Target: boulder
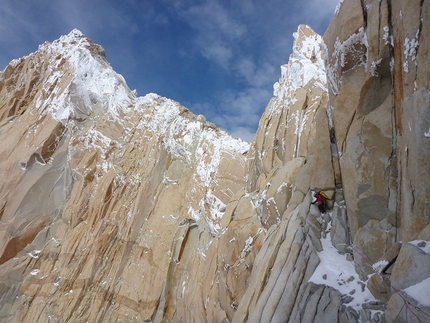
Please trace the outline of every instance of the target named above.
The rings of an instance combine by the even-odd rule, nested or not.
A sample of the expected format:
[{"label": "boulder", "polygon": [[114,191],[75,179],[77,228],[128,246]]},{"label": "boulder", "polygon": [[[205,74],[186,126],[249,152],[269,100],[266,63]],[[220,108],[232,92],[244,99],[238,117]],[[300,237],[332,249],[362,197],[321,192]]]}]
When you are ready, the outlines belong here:
[{"label": "boulder", "polygon": [[370,220],[366,225],[357,231],[353,246],[354,260],[356,266],[356,270],[364,281],[368,275],[375,273],[374,269],[372,265],[382,258],[384,254],[386,254],[388,250],[392,248],[395,243],[395,237],[396,231],[394,227],[384,221]]},{"label": "boulder", "polygon": [[401,290],[421,282],[430,276],[430,272],[426,270],[430,265],[430,242],[423,240],[415,240],[407,243],[403,243],[392,271],[391,280],[391,284],[394,290]]}]

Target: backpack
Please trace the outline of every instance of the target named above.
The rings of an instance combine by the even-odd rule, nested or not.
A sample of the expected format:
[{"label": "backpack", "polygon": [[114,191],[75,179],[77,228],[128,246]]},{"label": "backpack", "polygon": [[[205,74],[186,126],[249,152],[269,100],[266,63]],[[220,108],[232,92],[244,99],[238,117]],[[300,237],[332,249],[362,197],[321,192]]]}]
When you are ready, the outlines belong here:
[{"label": "backpack", "polygon": [[321,195],[326,199],[328,199],[328,196],[323,192],[319,192],[320,196]]}]

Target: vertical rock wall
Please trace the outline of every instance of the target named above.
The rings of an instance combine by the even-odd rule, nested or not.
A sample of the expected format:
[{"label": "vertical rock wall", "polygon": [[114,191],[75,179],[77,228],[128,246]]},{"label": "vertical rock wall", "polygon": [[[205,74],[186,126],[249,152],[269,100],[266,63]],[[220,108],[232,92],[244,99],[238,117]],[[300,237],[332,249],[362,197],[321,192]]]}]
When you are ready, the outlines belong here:
[{"label": "vertical rock wall", "polygon": [[[12,62],[0,75],[0,171],[4,175],[0,191],[0,319],[5,322],[143,322],[379,322],[406,322],[415,307],[422,310],[413,317],[424,322],[430,306],[416,293],[417,287],[430,289],[429,208],[430,101],[428,60],[430,4],[425,0],[403,1],[342,0],[323,39],[307,26],[299,25],[289,63],[281,67],[282,76],[274,87],[274,98],[269,102],[251,146],[232,138],[176,102],[151,94],[138,98],[106,62],[104,51],[76,30],[51,44],[46,43],[30,56]],[[312,191],[324,190],[329,196],[330,212],[322,215],[312,203]]]},{"label": "vertical rock wall", "polygon": [[417,178],[425,178],[429,172],[427,129],[429,123],[427,115],[428,72],[424,62],[428,56],[428,41],[421,35],[427,24],[423,15],[427,9],[425,0],[406,4],[400,1],[357,1],[345,0],[330,25],[324,37],[327,47],[327,70],[329,75],[329,90],[338,149],[341,155],[340,159],[345,197],[348,207],[351,231],[354,238],[359,230],[367,230],[378,222],[379,230],[393,231],[386,240],[386,245],[395,240],[412,241],[428,223],[428,185]]},{"label": "vertical rock wall", "polygon": [[322,39],[308,26],[300,25],[296,34],[293,52],[287,65],[282,66],[282,77],[274,87],[275,96],[269,103],[262,117],[256,136],[249,153],[247,189],[254,190],[260,196],[259,213],[263,225],[268,228],[264,241],[256,258],[247,289],[233,318],[233,322],[288,322],[336,321],[338,316],[347,318],[341,293],[328,286],[316,285],[309,281],[320,261],[317,252],[323,250],[320,239],[326,232],[328,218],[324,218],[312,203],[312,190],[324,189],[333,199],[335,192],[336,165],[337,160],[331,149],[330,130],[330,114],[327,108],[326,78],[322,52],[323,46]]},{"label": "vertical rock wall", "polygon": [[[385,302],[390,299],[386,320],[405,320],[406,306],[403,311],[391,304],[401,304],[408,296],[400,291],[422,281],[428,277],[425,262],[414,265],[409,260],[418,257],[419,251],[408,243],[417,239],[428,241],[430,217],[429,205],[430,151],[430,95],[428,62],[430,17],[430,5],[428,1],[366,1],[344,0],[324,36],[327,49],[327,69],[330,103],[333,113],[333,120],[340,160],[342,183],[348,214],[348,220],[353,241],[356,268],[363,278],[371,274],[370,287],[374,295]],[[384,271],[375,275],[375,263],[387,261]],[[418,266],[417,272],[411,271],[410,266]],[[404,243],[400,250],[398,242]],[[406,258],[410,264],[405,266]]]},{"label": "vertical rock wall", "polygon": [[[36,53],[11,63],[0,75],[0,141],[0,170],[3,175],[0,190],[0,321],[5,322],[107,322],[157,320],[190,321],[190,317],[205,317],[206,298],[218,279],[218,263],[245,256],[251,259],[256,252],[248,249],[241,254],[251,233],[258,246],[260,224],[254,219],[242,224],[243,233],[231,229],[238,244],[227,251],[233,254],[225,260],[217,255],[217,242],[231,220],[223,220],[225,206],[244,185],[245,156],[249,144],[232,138],[206,121],[203,116],[195,116],[177,103],[153,94],[138,98],[127,87],[122,77],[114,72],[105,60],[103,50],[75,30],[51,44],[43,44]],[[215,308],[221,306],[232,310],[228,298],[221,299],[216,292]],[[226,317],[221,308],[216,315]],[[250,265],[239,263],[246,270]]]}]

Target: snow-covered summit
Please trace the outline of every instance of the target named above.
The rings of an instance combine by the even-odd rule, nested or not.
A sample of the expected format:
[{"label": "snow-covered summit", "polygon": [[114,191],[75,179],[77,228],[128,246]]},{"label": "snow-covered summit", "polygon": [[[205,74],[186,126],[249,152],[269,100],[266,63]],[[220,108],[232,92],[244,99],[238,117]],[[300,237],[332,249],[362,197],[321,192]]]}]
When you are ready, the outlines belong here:
[{"label": "snow-covered summit", "polygon": [[[177,102],[152,93],[139,97],[129,89],[123,77],[114,71],[106,60],[103,48],[95,44],[79,30],[75,29],[51,43],[46,42],[35,52],[22,59],[15,61],[1,77],[7,78],[12,74],[21,79],[8,94],[11,98],[4,101],[15,102],[17,96],[32,97],[31,101],[27,100],[19,113],[24,118],[31,114],[48,121],[63,132],[59,134],[55,133],[51,136],[58,142],[67,137],[73,142],[68,149],[68,159],[73,160],[73,151],[81,149],[87,152],[96,152],[101,155],[97,166],[100,170],[94,177],[97,181],[114,168],[118,171],[117,163],[124,158],[134,144],[139,148],[154,145],[153,152],[162,152],[168,154],[172,159],[179,160],[195,173],[192,183],[206,191],[194,203],[188,202],[188,217],[195,220],[204,219],[214,232],[220,229],[220,211],[230,195],[229,191],[221,192],[217,191],[217,180],[214,175],[225,162],[227,155],[236,157],[242,169],[243,155],[249,148],[249,143],[232,137],[225,131],[206,121],[205,117],[195,115]],[[36,155],[44,163],[56,159],[50,155],[39,152],[41,144],[34,144]],[[28,162],[28,156],[18,161],[27,170],[33,162]],[[135,185],[139,184],[134,176],[130,181]],[[244,180],[240,176],[233,181],[240,183]],[[42,126],[35,126],[35,132],[41,131]],[[34,84],[33,88],[24,86],[29,82]],[[7,110],[4,115],[16,114]],[[22,95],[21,88],[29,92]],[[86,173],[86,169],[78,173]],[[33,124],[33,120],[27,122]]]},{"label": "snow-covered summit", "polygon": [[307,25],[299,25],[297,32],[293,33],[294,39],[293,52],[290,56],[289,63],[281,66],[281,78],[279,82],[275,83],[274,88],[274,95],[280,99],[285,98],[286,94],[289,90],[294,90],[306,86],[309,82],[313,81],[315,85],[326,91],[327,85],[323,52],[323,40],[321,36],[316,33]]},{"label": "snow-covered summit", "polygon": [[[70,117],[82,119],[96,111],[106,112],[117,118],[121,109],[126,110],[133,102],[135,98],[134,92],[129,89],[123,77],[114,71],[106,60],[104,49],[90,40],[79,30],[74,29],[67,35],[63,36],[51,43],[46,42],[40,46],[36,53],[47,57],[49,63],[47,67],[49,75],[47,83],[54,84],[64,81],[64,73],[69,74],[71,78],[68,87],[61,93],[52,96],[52,101],[48,103],[50,111],[56,119],[66,122]],[[42,107],[47,104],[46,100],[39,102]]]},{"label": "snow-covered summit", "polygon": [[[204,259],[213,239],[226,231],[231,215],[224,217],[227,203],[245,184],[245,154],[250,144],[234,138],[202,117],[195,115],[177,102],[152,93],[139,97],[128,88],[122,76],[115,72],[106,60],[103,49],[93,43],[77,29],[51,43],[45,43],[35,52],[10,64],[0,75],[0,150],[0,173],[4,174],[0,191],[0,284],[16,264],[32,262],[31,270],[17,281],[17,292],[25,278],[34,279],[45,277],[54,283],[49,285],[55,289],[48,297],[57,299],[72,296],[79,303],[87,303],[79,295],[79,287],[73,283],[63,292],[63,281],[79,281],[93,271],[98,273],[97,284],[89,283],[90,289],[96,286],[117,286],[116,294],[133,295],[132,289],[149,298],[138,296],[144,306],[138,306],[144,310],[155,293],[160,295],[170,264],[189,263],[181,248],[182,239],[197,260]],[[39,265],[55,244],[57,252],[76,256],[72,263],[81,265],[77,275],[70,273],[69,258],[59,255],[46,274]],[[98,321],[88,313],[65,313],[75,305],[62,303],[61,314],[40,315],[40,322],[65,317],[73,321]],[[121,267],[116,279],[88,258],[100,256],[108,266]],[[0,317],[11,317],[3,306],[5,293],[0,296]],[[18,314],[21,322],[34,322],[33,314]],[[9,297],[19,304],[21,295],[25,300],[28,295],[14,293]],[[111,321],[131,320],[128,313]],[[87,295],[93,300],[101,298],[90,291]],[[141,315],[138,321],[146,321],[146,313]]]},{"label": "snow-covered summit", "polygon": [[[40,100],[39,105],[47,108],[54,118],[64,123],[71,118],[82,120],[93,114],[98,115],[102,114],[119,123],[123,124],[126,115],[132,113],[140,114],[142,119],[138,127],[142,127],[141,123],[145,122],[144,126],[156,133],[166,135],[166,131],[172,124],[176,124],[175,119],[180,119],[183,125],[195,123],[198,118],[175,101],[165,98],[153,93],[148,94],[142,97],[137,97],[136,92],[129,89],[123,77],[114,71],[106,60],[104,49],[99,45],[95,44],[77,29],[73,29],[68,35],[63,36],[51,43],[45,42],[36,53],[47,56],[49,61],[48,68],[48,83],[55,84],[69,80],[64,77],[65,72],[70,75],[70,84],[61,92],[59,88],[54,88],[52,100]],[[216,134],[224,142],[235,142],[227,145],[242,152],[247,150],[249,144],[240,140],[232,138],[226,133],[217,128]],[[199,122],[197,128],[203,128],[206,120],[203,116]],[[176,138],[182,134],[175,133],[171,135]]]},{"label": "snow-covered summit", "polygon": [[323,45],[323,40],[321,36],[313,31],[308,25],[299,25],[297,32],[293,33],[294,40],[293,51],[291,58],[301,60],[311,60],[311,62],[319,67],[319,68],[324,69],[324,61],[321,49],[322,43]]},{"label": "snow-covered summit", "polygon": [[[292,322],[428,322],[430,305],[425,296],[429,290],[430,232],[427,182],[421,179],[430,177],[430,155],[429,126],[428,55],[430,44],[423,37],[430,26],[423,3],[393,0],[391,5],[345,1],[325,34],[324,42],[306,26],[301,26],[296,35],[295,47],[276,92],[261,119],[255,139],[247,155],[243,145],[176,102],[153,94],[137,98],[105,61],[102,50],[76,31],[40,48],[37,52],[10,64],[0,75],[0,167],[2,178],[0,189],[0,312],[2,322],[95,321],[181,322],[191,317],[200,322],[224,321],[237,322],[287,321]],[[312,202],[312,193],[321,188],[329,198],[327,214],[322,214]],[[327,63],[328,92],[323,86],[321,46]]]}]

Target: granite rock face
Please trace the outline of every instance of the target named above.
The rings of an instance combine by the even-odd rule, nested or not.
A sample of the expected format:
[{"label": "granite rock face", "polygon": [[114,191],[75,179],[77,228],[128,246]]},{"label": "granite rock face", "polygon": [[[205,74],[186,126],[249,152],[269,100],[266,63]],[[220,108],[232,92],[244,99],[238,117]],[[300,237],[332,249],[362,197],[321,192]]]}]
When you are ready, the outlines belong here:
[{"label": "granite rock face", "polygon": [[[360,1],[344,0],[324,36],[327,48],[327,73],[329,77],[330,104],[333,109],[333,117],[341,168],[345,199],[347,204],[352,238],[360,236],[375,227],[374,220],[381,227],[376,230],[387,232],[385,239],[386,250],[395,240],[412,241],[428,224],[428,184],[420,179],[427,177],[429,169],[427,158],[429,153],[428,128],[428,72],[423,63],[428,56],[428,40],[421,35],[427,27],[424,17],[428,4],[419,1],[406,5],[399,1],[368,1],[362,7]],[[371,258],[379,258],[375,253]]]},{"label": "granite rock face", "polygon": [[[346,0],[341,3],[324,37],[327,48],[327,69],[330,107],[333,111],[333,122],[336,135],[342,181],[356,269],[363,279],[372,276],[370,281],[372,293],[384,302],[390,299],[386,313],[388,321],[403,322],[407,316],[408,306],[395,309],[392,303],[412,299],[402,290],[421,283],[424,290],[428,269],[426,262],[427,255],[425,249],[413,248],[410,242],[429,239],[428,228],[430,217],[429,200],[430,154],[429,114],[430,74],[427,62],[430,43],[426,34],[430,27],[428,17],[430,6],[429,1],[362,1]],[[416,299],[408,305],[418,303]],[[399,242],[403,243],[399,249]]]},{"label": "granite rock face", "polygon": [[[229,248],[225,257],[213,251],[206,257],[206,252],[215,248],[231,220],[224,220],[225,206],[245,184],[245,154],[249,144],[233,138],[206,121],[203,116],[195,116],[177,103],[153,94],[139,97],[129,90],[122,77],[114,72],[104,58],[103,50],[76,30],[51,44],[43,44],[36,53],[11,63],[1,74],[1,155],[0,168],[3,175],[1,186],[0,255],[0,314],[2,321],[19,322],[78,321],[141,321],[155,317],[185,319],[197,302],[200,306],[195,310],[203,311],[202,290],[209,294],[219,276],[220,261],[232,263],[254,258],[254,250],[241,251],[247,245],[250,234],[256,239],[252,243],[258,246],[260,227],[257,220],[242,220],[241,230],[235,234],[235,247]],[[247,264],[238,263],[237,272]]]},{"label": "granite rock face", "polygon": [[[340,0],[334,18],[323,38],[306,25],[298,26],[289,62],[281,67],[281,75],[251,145],[235,138],[175,102],[152,93],[139,98],[108,65],[103,49],[76,30],[52,43],[43,43],[35,53],[10,63],[0,75],[0,171],[4,174],[0,187],[0,313],[1,322],[406,322],[406,317],[426,321],[430,306],[419,290],[430,290],[430,230],[429,217],[430,91],[428,62],[430,5],[426,0],[409,2]],[[313,192],[321,190],[327,194],[329,211],[323,215],[313,203]]]},{"label": "granite rock face", "polygon": [[[330,321],[338,316],[342,305],[342,295],[331,287],[313,284],[310,280],[320,261],[317,251],[322,251],[320,239],[325,232],[323,228],[324,220],[316,207],[312,205],[312,190],[323,189],[334,192],[335,188],[335,174],[331,150],[329,119],[327,113],[327,99],[326,78],[322,53],[322,38],[309,27],[302,24],[294,35],[295,41],[288,65],[282,66],[282,77],[274,86],[274,97],[269,103],[260,121],[259,127],[249,153],[247,190],[258,193],[261,222],[267,230],[264,241],[256,258],[247,289],[233,318],[233,322],[285,322],[315,321],[318,317]],[[318,166],[323,167],[324,172],[318,171]]]}]

